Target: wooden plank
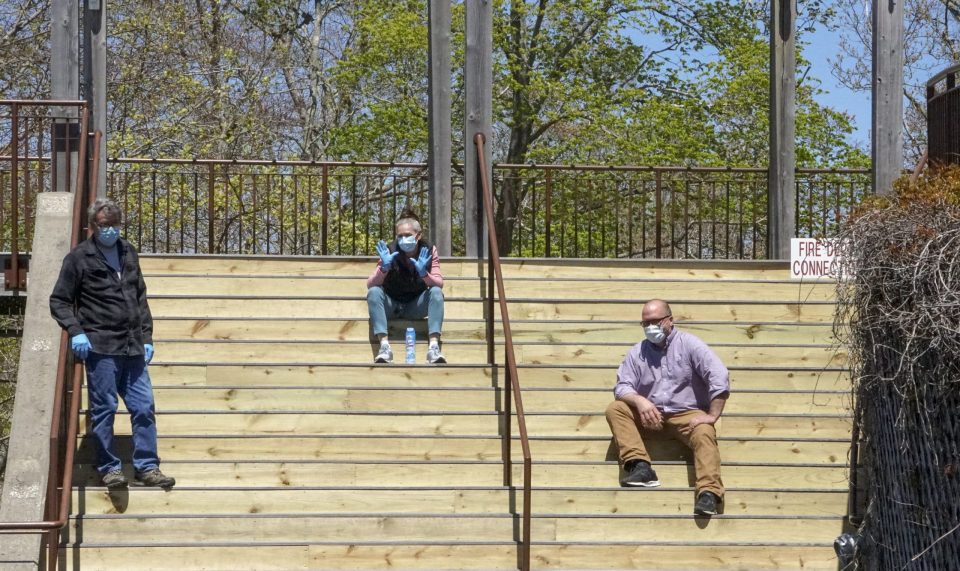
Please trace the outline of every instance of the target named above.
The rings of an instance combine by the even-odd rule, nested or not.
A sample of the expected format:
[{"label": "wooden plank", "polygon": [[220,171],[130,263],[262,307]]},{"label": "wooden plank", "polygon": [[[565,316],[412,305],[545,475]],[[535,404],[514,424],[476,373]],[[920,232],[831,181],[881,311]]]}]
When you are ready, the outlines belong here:
[{"label": "wooden plank", "polygon": [[[392,413],[355,415],[351,414],[286,414],[264,413],[221,414],[167,413],[161,410],[157,416],[157,424],[164,435],[266,435],[271,434],[324,435],[467,435],[496,436],[500,421],[496,413],[455,415],[437,414],[397,415]],[[718,432],[725,437],[745,438],[750,437],[787,438],[802,435],[814,438],[850,438],[851,420],[845,417],[734,416],[729,411],[718,423]],[[600,413],[587,415],[537,415],[528,412],[526,419],[529,434],[533,436],[608,436],[610,432],[604,416]],[[115,424],[115,434],[130,435],[130,425],[125,419]],[[80,420],[82,433],[85,421]]]},{"label": "wooden plank", "polygon": [[[371,343],[322,343],[180,341],[156,338],[156,362],[165,364],[174,363],[216,362],[227,363],[277,362],[290,363],[368,363],[373,361],[377,349]],[[711,347],[726,366],[754,367],[841,368],[846,366],[846,351],[830,348],[794,346],[755,347],[745,346],[716,346]],[[514,347],[518,363],[533,364],[608,365],[612,367],[619,366],[631,345],[518,344]],[[449,342],[444,344],[444,352],[449,362],[482,365],[486,360],[486,344]],[[421,341],[418,345],[417,363],[424,364],[427,343]],[[400,354],[399,346],[394,353]]]},{"label": "wooden plank", "polygon": [[[323,460],[356,461],[360,460],[401,461],[424,460],[466,460],[499,461],[502,455],[500,438],[402,437],[212,437],[164,437],[159,437],[159,454],[166,460],[210,460],[233,461],[267,460],[280,461]],[[726,440],[722,436],[719,445],[721,457],[728,462],[833,464],[845,462],[850,442],[820,441],[765,441],[744,439]],[[595,461],[616,459],[610,439],[600,438],[569,440],[545,440],[533,438],[531,442],[531,454],[539,461],[557,460],[568,461]],[[689,450],[674,441],[648,439],[648,448],[655,461],[689,461]],[[80,462],[87,462],[92,456],[92,442],[80,448]],[[129,455],[129,442],[120,442],[121,455]]]},{"label": "wooden plank", "polygon": [[[158,387],[153,390],[159,412],[203,411],[216,412],[244,411],[249,412],[293,411],[302,412],[349,411],[372,412],[494,412],[502,397],[490,389],[466,389],[450,390],[412,389],[393,390],[377,389],[271,388],[202,388]],[[729,414],[763,414],[772,415],[795,414],[839,415],[849,414],[850,396],[846,393],[799,393],[733,392],[725,410]],[[560,413],[572,415],[602,414],[613,399],[612,392],[593,390],[526,390],[522,396],[528,413]],[[87,407],[86,394],[82,406]]]},{"label": "wooden plank", "polygon": [[826,519],[787,518],[783,519],[739,519],[719,517],[709,518],[705,522],[692,516],[688,518],[672,519],[646,518],[535,518],[532,525],[532,534],[536,541],[582,542],[587,541],[635,541],[639,538],[653,542],[754,542],[760,537],[774,537],[787,544],[824,543],[832,542],[843,530],[843,522],[841,517]]},{"label": "wooden plank", "polygon": [[[165,386],[203,386],[236,387],[252,386],[405,387],[462,387],[466,388],[489,387],[504,378],[500,367],[494,372],[490,367],[462,367],[449,365],[441,368],[409,367],[398,364],[391,367],[392,375],[378,375],[382,367],[374,365],[363,366],[311,365],[270,366],[256,365],[222,365],[200,366],[156,363],[151,365],[150,370],[154,387]],[[777,370],[744,370],[732,369],[731,384],[738,391],[754,390],[845,391],[850,387],[849,373],[845,371]],[[615,380],[615,368],[607,366],[577,368],[559,367],[521,367],[518,372],[523,389],[563,388],[612,390]]]},{"label": "wooden plank", "polygon": [[[408,415],[397,415],[393,413],[374,414],[279,414],[273,413],[215,414],[184,414],[159,412],[157,416],[157,424],[164,435],[267,435],[271,434],[324,435],[426,435],[466,435],[497,436],[499,426],[499,419],[496,413],[463,415],[426,414]],[[115,434],[130,435],[131,429],[125,419],[115,424]]]},{"label": "wooden plank", "polygon": [[513,534],[513,519],[504,515],[497,517],[467,517],[369,516],[348,516],[336,517],[325,515],[319,516],[263,517],[212,517],[168,518],[161,517],[141,518],[116,517],[85,519],[78,525],[74,519],[74,528],[85,543],[145,544],[182,542],[187,537],[192,543],[215,542],[229,542],[244,543],[253,537],[258,542],[305,542],[338,541],[344,542],[391,541],[447,542],[452,541],[511,541]]},{"label": "wooden plank", "polygon": [[[344,462],[222,462],[171,461],[164,464],[164,469],[177,478],[179,487],[267,486],[278,487],[306,487],[383,486],[382,473],[372,465]],[[731,488],[848,490],[847,467],[831,465],[805,466],[782,465],[761,466],[725,464],[722,469],[724,483]],[[445,486],[454,480],[461,486],[498,486],[502,484],[503,470],[499,463],[462,463],[421,462],[388,464],[392,486]],[[615,462],[571,463],[545,463],[536,459],[532,473],[534,486],[618,487],[618,468]],[[694,486],[694,475],[690,465],[657,463],[656,471],[666,487]],[[78,464],[75,485],[99,486],[95,470],[89,464]],[[522,465],[515,465],[514,480],[522,476]]]},{"label": "wooden plank", "polygon": [[[506,285],[507,299],[577,300],[586,297],[594,299],[621,300],[640,303],[644,300],[660,297],[669,297],[673,300],[715,300],[721,296],[726,301],[753,302],[762,301],[788,303],[821,302],[833,301],[835,297],[835,284],[831,282],[768,282],[762,281],[737,283],[735,287],[718,290],[716,281],[696,281],[592,280],[565,281],[524,279],[508,281]],[[366,296],[366,278],[346,277],[304,278],[275,276],[248,277],[172,276],[154,275],[146,279],[149,295],[207,295],[280,296],[303,297],[322,295],[329,296]],[[454,278],[445,281],[443,289],[446,296],[478,298],[484,295],[483,282],[478,278]]]},{"label": "wooden plank", "polygon": [[[226,275],[235,276],[264,275],[283,276],[332,277],[352,277],[366,279],[376,267],[376,258],[322,257],[283,258],[276,256],[254,256],[244,257],[210,256],[185,257],[175,256],[149,256],[145,255],[141,257],[141,268],[145,276],[161,276],[167,274],[190,274],[208,276]],[[478,263],[457,259],[444,259],[441,268],[444,276],[459,277],[467,269],[467,276],[477,276]]]},{"label": "wooden plank", "polygon": [[[74,505],[83,506],[82,516],[122,514],[127,516],[200,515],[265,515],[325,513],[379,514],[418,513],[454,514],[502,514],[509,503],[509,492],[504,489],[403,489],[381,490],[365,488],[353,489],[238,489],[220,490],[176,488],[166,493],[144,488],[130,488],[124,512],[118,512],[117,497],[102,489],[74,490]],[[533,513],[540,515],[564,514],[619,515],[670,515],[690,513],[694,498],[692,490],[664,489],[648,490],[642,489],[613,489],[577,490],[539,489],[533,491]],[[847,491],[763,491],[730,489],[725,496],[724,515],[765,516],[844,516],[847,508]]]},{"label": "wooden plank", "polygon": [[428,544],[399,545],[383,544],[365,545],[348,542],[330,545],[262,545],[252,546],[236,545],[226,546],[186,544],[168,547],[139,546],[133,547],[70,547],[61,549],[66,562],[66,568],[72,571],[92,569],[121,569],[133,571],[179,571],[201,569],[212,571],[235,571],[239,569],[251,569],[284,571],[314,569],[479,569],[510,569],[516,567],[516,546],[512,541],[493,544],[434,545]]},{"label": "wooden plank", "polygon": [[[197,319],[208,319],[220,317],[247,318],[336,318],[362,320],[369,316],[365,299],[314,299],[298,300],[286,299],[198,298],[192,297],[178,298],[152,297],[150,301],[151,310],[156,318],[185,317]],[[678,321],[716,321],[754,324],[764,322],[833,324],[834,305],[825,303],[763,303],[751,304],[699,303],[673,304],[674,315]],[[557,320],[594,321],[639,320],[642,304],[634,302],[560,302],[518,301],[509,303],[510,319],[552,321]],[[449,319],[482,319],[482,303],[478,301],[460,301],[448,299],[445,304],[445,317]]]},{"label": "wooden plank", "polygon": [[790,260],[790,239],[796,236],[796,189],[795,180],[796,158],[795,148],[796,122],[796,19],[797,13],[796,0],[770,0],[770,24],[768,28],[770,37],[769,100],[768,114],[769,133],[767,213],[768,217],[766,258],[773,260]]},{"label": "wooden plank", "polygon": [[[154,336],[159,339],[206,339],[320,341],[367,341],[369,337],[368,319],[301,320],[297,319],[210,319],[206,320],[184,319],[155,319],[154,324]],[[832,344],[834,340],[832,326],[824,324],[679,323],[678,327],[684,331],[695,334],[708,344],[779,344],[790,345],[813,344]],[[514,342],[564,343],[579,342],[639,341],[644,338],[642,326],[637,322],[566,322],[523,321],[511,323]],[[443,329],[443,339],[448,340],[483,341],[486,335],[486,324],[479,320],[466,321],[446,320]],[[406,328],[412,326],[417,330],[418,338],[425,338],[427,334],[425,321],[391,320],[388,336],[392,339],[402,338]],[[502,339],[503,330],[498,323],[495,329],[496,338]]]},{"label": "wooden plank", "polygon": [[[612,545],[602,544],[590,545],[564,544],[532,545],[532,557],[539,568],[554,569],[647,569],[653,561],[658,569],[684,570],[697,569],[734,569],[767,570],[797,569],[827,571],[835,571],[838,565],[832,546],[826,542],[819,547],[795,546],[738,545],[734,546],[714,545]],[[770,537],[766,532],[757,537]]]},{"label": "wooden plank", "polygon": [[[366,488],[350,489],[239,489],[222,490],[174,488],[168,492],[133,487],[129,489],[127,503],[123,511],[118,513],[117,498],[103,488],[74,490],[74,506],[83,506],[82,515],[112,515],[121,513],[127,516],[153,516],[190,514],[205,515],[262,515],[336,513],[366,515],[405,513],[466,514],[503,514],[508,505],[509,493],[506,489],[399,489],[382,490]],[[821,494],[797,494],[818,503]],[[757,493],[772,497],[774,492]]]},{"label": "wooden plank", "polygon": [[903,94],[904,72],[904,2],[896,2],[873,0],[871,9],[872,25],[872,76],[871,155],[873,191],[877,194],[889,195],[894,193],[894,181],[900,176],[903,163]]},{"label": "wooden plank", "polygon": [[452,192],[451,169],[452,157],[451,140],[451,6],[448,0],[430,3],[428,9],[429,53],[428,60],[428,113],[429,135],[428,139],[429,201],[430,206],[429,225],[431,240],[436,246],[440,256],[450,256],[452,252]]},{"label": "wooden plank", "polygon": [[[849,413],[849,393],[792,393],[738,392],[734,386],[733,391],[725,409],[727,413],[776,415],[781,414],[826,414],[833,415]],[[613,400],[613,392],[568,390],[560,391],[538,390],[528,390],[523,393],[524,410],[534,413],[554,412],[559,413],[602,413]]]},{"label": "wooden plank", "polygon": [[392,375],[381,375],[383,366],[370,364],[363,366],[308,365],[268,366],[256,365],[192,366],[152,363],[150,369],[153,386],[210,386],[229,387],[264,386],[413,387],[453,387],[476,388],[493,386],[492,371],[489,367],[467,367],[452,365],[441,367],[412,367],[397,363],[391,367]]}]

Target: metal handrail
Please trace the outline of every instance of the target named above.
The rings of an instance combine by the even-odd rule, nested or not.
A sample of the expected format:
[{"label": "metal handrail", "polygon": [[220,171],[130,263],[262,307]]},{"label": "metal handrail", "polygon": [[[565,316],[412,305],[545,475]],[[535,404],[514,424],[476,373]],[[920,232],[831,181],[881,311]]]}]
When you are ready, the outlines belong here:
[{"label": "metal handrail", "polygon": [[[78,427],[83,366],[81,362],[74,362],[67,390],[67,364],[70,358],[67,331],[61,331],[49,443],[49,466],[44,521],[24,522],[0,522],[0,534],[42,533],[46,536],[48,570],[55,571],[58,565],[59,531],[67,524],[69,518]],[[96,161],[91,172],[92,185],[86,186],[86,161],[89,118],[89,110],[85,102],[46,101],[42,102],[17,102],[22,104],[37,105],[44,104],[61,106],[76,105],[82,109],[80,142],[78,152],[80,158],[78,163],[71,240],[71,249],[79,243],[83,212],[87,203],[96,197]],[[64,398],[68,394],[69,398],[66,427],[63,426],[64,408]],[[93,137],[98,143],[102,134],[98,131]],[[94,160],[100,154],[95,149]],[[61,430],[67,433],[61,439]],[[89,195],[83,191],[89,187]],[[61,453],[64,461],[60,465]]]},{"label": "metal handrail", "polygon": [[487,323],[488,357],[493,364],[493,286],[495,281],[499,301],[505,346],[505,354],[508,382],[504,385],[507,393],[504,400],[505,419],[503,449],[505,471],[504,476],[506,485],[512,485],[511,431],[511,400],[515,401],[517,421],[523,456],[523,497],[522,538],[519,556],[519,568],[523,571],[530,570],[531,506],[531,485],[532,463],[515,355],[498,245],[494,221],[493,201],[491,187],[488,179],[484,152],[485,138],[482,133],[477,133],[474,138],[478,154],[478,169],[488,236],[488,270]]}]

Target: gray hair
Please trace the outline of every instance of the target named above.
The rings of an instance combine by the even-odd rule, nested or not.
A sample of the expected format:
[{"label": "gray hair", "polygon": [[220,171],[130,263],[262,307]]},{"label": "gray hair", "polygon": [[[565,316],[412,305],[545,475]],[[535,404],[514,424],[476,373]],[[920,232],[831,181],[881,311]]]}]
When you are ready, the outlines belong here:
[{"label": "gray hair", "polygon": [[102,198],[97,198],[89,207],[87,212],[88,216],[88,224],[92,226],[98,226],[96,220],[99,213],[102,212],[106,215],[108,220],[115,220],[119,224],[122,218],[122,212],[117,204],[113,200]]},{"label": "gray hair", "polygon": [[410,225],[414,232],[418,234],[422,232],[422,227],[420,222],[417,218],[411,217],[403,217],[398,220],[395,227],[399,228],[399,226],[407,224]]}]

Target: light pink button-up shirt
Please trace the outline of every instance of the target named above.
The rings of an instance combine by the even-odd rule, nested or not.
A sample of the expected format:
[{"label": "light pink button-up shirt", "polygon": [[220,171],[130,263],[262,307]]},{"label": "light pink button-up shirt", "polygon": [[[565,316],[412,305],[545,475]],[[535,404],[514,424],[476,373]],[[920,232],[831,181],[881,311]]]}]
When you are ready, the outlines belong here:
[{"label": "light pink button-up shirt", "polygon": [[705,343],[695,336],[681,331],[674,327],[667,339],[663,349],[646,340],[632,346],[618,370],[614,393],[617,399],[629,394],[637,394],[648,399],[663,413],[672,413],[698,409],[708,411],[710,400],[729,392],[729,373],[719,358]]}]

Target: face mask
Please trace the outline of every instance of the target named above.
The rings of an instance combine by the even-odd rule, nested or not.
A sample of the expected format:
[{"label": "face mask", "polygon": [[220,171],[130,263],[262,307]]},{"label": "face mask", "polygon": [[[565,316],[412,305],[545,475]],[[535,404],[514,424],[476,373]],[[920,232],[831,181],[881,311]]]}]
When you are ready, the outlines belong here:
[{"label": "face mask", "polygon": [[99,228],[96,237],[98,242],[105,247],[111,247],[115,245],[119,237],[119,230],[115,227],[107,227],[103,228]]},{"label": "face mask", "polygon": [[665,340],[666,336],[662,328],[658,325],[652,324],[644,328],[644,332],[647,339],[652,343],[659,345]]},{"label": "face mask", "polygon": [[415,249],[417,242],[416,236],[404,236],[402,237],[398,237],[398,242],[399,246],[403,251],[408,253],[413,251]]}]

